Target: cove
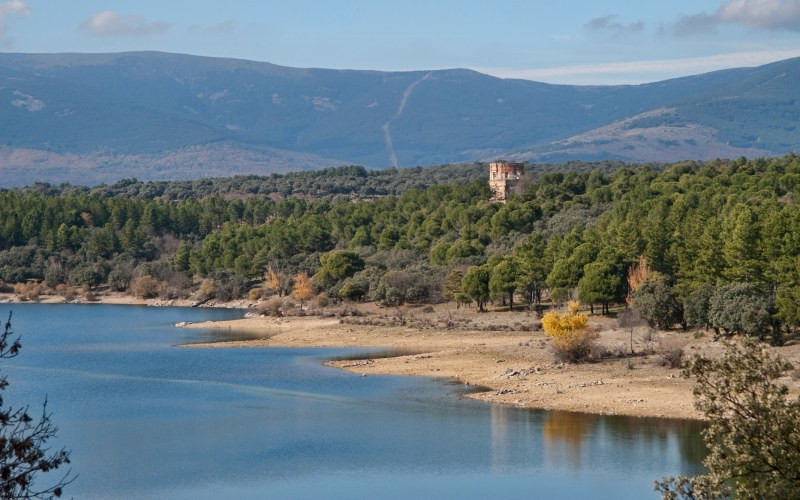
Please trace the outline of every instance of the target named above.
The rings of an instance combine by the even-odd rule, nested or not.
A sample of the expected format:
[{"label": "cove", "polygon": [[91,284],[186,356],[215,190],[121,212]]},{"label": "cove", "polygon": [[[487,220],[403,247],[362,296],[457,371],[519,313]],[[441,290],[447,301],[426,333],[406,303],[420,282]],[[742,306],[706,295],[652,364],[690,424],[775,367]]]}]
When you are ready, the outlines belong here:
[{"label": "cove", "polygon": [[420,377],[378,376],[363,377],[321,365],[333,357],[364,355],[365,350],[272,348],[184,349],[177,345],[232,337],[211,331],[174,328],[174,323],[240,318],[242,311],[102,305],[3,304],[0,315],[14,310],[13,330],[23,337],[21,355],[0,365],[11,383],[6,397],[14,404],[28,403],[35,412],[46,395],[59,431],[57,444],[72,449],[72,467],[80,475],[65,493],[76,498],[291,498],[658,498],[652,489],[652,481],[664,475],[699,473],[704,452],[698,422],[527,410],[486,404],[463,398],[463,385]]}]

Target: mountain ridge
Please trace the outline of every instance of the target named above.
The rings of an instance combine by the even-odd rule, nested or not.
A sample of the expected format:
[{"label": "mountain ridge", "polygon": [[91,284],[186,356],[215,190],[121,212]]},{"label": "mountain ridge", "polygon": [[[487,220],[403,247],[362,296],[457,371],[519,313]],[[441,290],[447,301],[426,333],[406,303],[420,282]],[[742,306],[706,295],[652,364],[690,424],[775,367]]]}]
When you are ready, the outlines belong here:
[{"label": "mountain ridge", "polygon": [[[737,68],[637,85],[595,86],[554,85],[519,79],[503,79],[463,68],[393,72],[389,71],[286,67],[264,62],[150,51],[97,54],[0,54],[0,186],[46,181],[110,182],[122,171],[143,179],[192,178],[208,175],[264,173],[347,164],[360,164],[372,167],[427,165],[479,161],[503,156],[542,162],[563,159],[618,159],[630,161],[672,161],[758,155],[776,155],[800,149],[800,139],[796,133],[800,116],[800,57],[753,68]],[[671,113],[653,113],[668,108]]]}]

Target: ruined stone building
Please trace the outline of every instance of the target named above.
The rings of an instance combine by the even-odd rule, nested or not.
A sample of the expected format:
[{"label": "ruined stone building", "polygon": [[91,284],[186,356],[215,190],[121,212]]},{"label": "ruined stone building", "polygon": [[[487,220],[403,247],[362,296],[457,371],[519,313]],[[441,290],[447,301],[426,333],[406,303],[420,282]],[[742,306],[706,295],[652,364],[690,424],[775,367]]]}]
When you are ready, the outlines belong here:
[{"label": "ruined stone building", "polygon": [[489,164],[489,183],[492,194],[492,200],[505,203],[510,196],[512,191],[524,174],[524,163],[498,161]]}]

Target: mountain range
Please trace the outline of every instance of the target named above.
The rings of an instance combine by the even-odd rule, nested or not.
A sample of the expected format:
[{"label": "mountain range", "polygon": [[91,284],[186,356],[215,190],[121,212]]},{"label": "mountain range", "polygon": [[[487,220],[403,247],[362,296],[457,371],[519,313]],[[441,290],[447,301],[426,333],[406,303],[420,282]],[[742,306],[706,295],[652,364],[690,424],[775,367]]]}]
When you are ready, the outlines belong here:
[{"label": "mountain range", "polygon": [[791,59],[758,67],[733,69],[640,85],[598,86],[554,85],[524,80],[499,78],[464,69],[396,72],[291,68],[253,61],[153,52],[104,54],[0,54],[0,188],[39,181],[93,184],[131,177],[143,179],[183,179],[251,173],[261,174],[348,164],[376,167],[428,165],[507,158],[536,162],[607,159],[654,162],[777,155],[800,149],[800,59]]}]

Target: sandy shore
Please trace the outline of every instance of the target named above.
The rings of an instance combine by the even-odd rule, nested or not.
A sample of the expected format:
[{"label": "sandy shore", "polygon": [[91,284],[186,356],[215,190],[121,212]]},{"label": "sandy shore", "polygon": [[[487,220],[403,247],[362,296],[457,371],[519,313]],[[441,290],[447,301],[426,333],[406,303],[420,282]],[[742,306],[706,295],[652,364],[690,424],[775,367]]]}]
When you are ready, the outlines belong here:
[{"label": "sandy shore", "polygon": [[[700,353],[715,355],[722,347],[707,334],[698,336],[680,331],[658,332],[654,338],[639,330],[634,335],[635,356],[622,355],[630,350],[630,332],[616,328],[614,319],[590,316],[590,325],[599,335],[598,343],[616,355],[595,363],[567,364],[555,362],[549,339],[542,331],[518,331],[535,320],[530,314],[501,312],[479,314],[473,310],[455,310],[446,303],[424,313],[422,308],[405,310],[406,327],[400,325],[394,310],[363,303],[359,308],[367,317],[293,317],[283,318],[255,317],[236,320],[180,325],[189,328],[210,328],[236,331],[239,339],[244,331],[251,340],[193,344],[186,347],[361,347],[393,352],[391,356],[356,360],[330,361],[328,365],[362,374],[414,375],[455,379],[466,385],[486,388],[484,392],[470,392],[467,397],[523,407],[622,415],[696,419],[702,416],[693,408],[692,381],[681,378],[679,370],[662,366],[661,357],[657,352],[665,346],[682,347],[686,354]],[[85,303],[189,307],[197,304],[189,300],[142,300],[125,294],[107,293],[90,302],[78,298],[69,303]],[[800,368],[800,342],[795,341],[773,351]],[[254,304],[243,300],[223,303],[206,303],[202,307],[251,308]],[[792,394],[800,394],[800,378],[793,376],[780,381],[788,385]],[[65,303],[62,296],[41,296],[38,303]],[[14,294],[0,294],[0,303],[20,302]]]},{"label": "sandy shore", "polygon": [[[680,418],[701,418],[693,407],[692,382],[681,378],[678,370],[657,366],[657,355],[612,359],[601,362],[575,365],[554,362],[549,339],[541,332],[496,332],[412,328],[400,326],[376,326],[345,324],[334,318],[247,318],[239,320],[190,324],[188,328],[218,328],[251,332],[255,340],[199,344],[190,347],[372,347],[399,351],[402,355],[362,360],[331,361],[328,365],[367,375],[374,374],[413,375],[454,378],[465,384],[487,388],[485,392],[469,393],[469,397],[491,402],[534,408],[564,410],[608,414]],[[629,333],[602,329],[601,323],[600,340],[608,345],[617,345]],[[680,337],[689,353],[696,347],[686,340],[687,334],[671,333],[666,337]]]}]

